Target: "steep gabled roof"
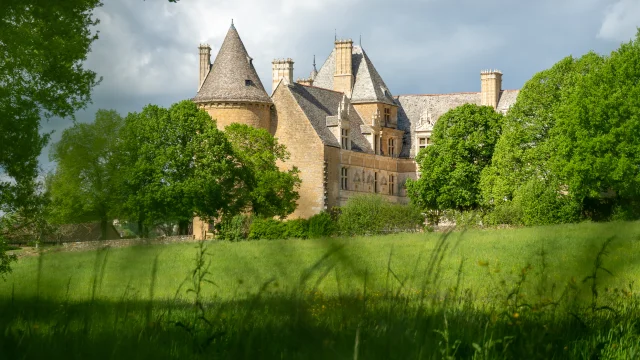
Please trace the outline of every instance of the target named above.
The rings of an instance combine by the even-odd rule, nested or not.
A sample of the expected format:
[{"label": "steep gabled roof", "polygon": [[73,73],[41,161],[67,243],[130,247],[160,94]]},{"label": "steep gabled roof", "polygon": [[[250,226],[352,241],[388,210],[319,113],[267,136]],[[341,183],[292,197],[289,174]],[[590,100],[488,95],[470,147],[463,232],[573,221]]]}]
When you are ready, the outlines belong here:
[{"label": "steep gabled roof", "polygon": [[234,25],[232,25],[228,32],[211,68],[202,86],[193,100],[197,103],[216,101],[246,101],[271,103],[272,101],[263,86],[252,63],[252,59],[248,54],[240,37]]},{"label": "steep gabled roof", "polygon": [[[359,46],[353,46],[352,55],[352,69],[354,76],[354,84],[351,99],[351,103],[374,102],[380,102],[390,104],[394,104],[393,97],[365,51]],[[335,71],[335,49],[334,49],[319,71],[314,81],[314,86],[329,89],[333,89],[333,78]]]},{"label": "steep gabled roof", "polygon": [[[338,117],[338,109],[344,96],[342,93],[313,86],[306,86],[297,84],[286,85],[318,135],[325,145],[336,147],[341,147],[339,142],[327,126],[327,118]],[[349,118],[351,133],[352,147],[352,151],[372,153],[371,148],[366,139],[361,132],[361,127],[365,125],[354,107],[349,105]]]}]

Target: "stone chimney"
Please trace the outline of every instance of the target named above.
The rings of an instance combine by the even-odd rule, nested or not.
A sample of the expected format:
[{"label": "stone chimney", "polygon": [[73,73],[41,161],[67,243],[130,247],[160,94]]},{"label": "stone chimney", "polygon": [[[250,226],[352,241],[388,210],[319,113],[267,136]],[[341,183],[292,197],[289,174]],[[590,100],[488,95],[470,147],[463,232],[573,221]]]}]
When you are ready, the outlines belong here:
[{"label": "stone chimney", "polygon": [[496,109],[498,104],[502,89],[502,73],[498,70],[485,70],[481,72],[481,106],[490,106]]},{"label": "stone chimney", "polygon": [[347,97],[351,98],[352,90],[354,82],[354,78],[352,68],[352,57],[353,43],[351,39],[345,40],[335,40],[335,69],[333,90],[344,93]]},{"label": "stone chimney", "polygon": [[200,64],[200,69],[199,82],[198,91],[199,91],[204,81],[210,70],[211,64],[210,60],[211,56],[211,47],[207,44],[200,44],[199,48]]},{"label": "stone chimney", "polygon": [[272,93],[276,88],[281,79],[284,79],[285,84],[293,84],[293,67],[294,61],[289,58],[287,59],[277,59],[272,62]]}]

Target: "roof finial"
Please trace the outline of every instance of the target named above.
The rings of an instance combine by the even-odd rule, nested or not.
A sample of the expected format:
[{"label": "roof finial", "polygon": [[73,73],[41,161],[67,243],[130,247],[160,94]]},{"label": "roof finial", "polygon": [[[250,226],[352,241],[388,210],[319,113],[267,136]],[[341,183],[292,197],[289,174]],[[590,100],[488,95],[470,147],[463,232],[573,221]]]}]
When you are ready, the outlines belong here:
[{"label": "roof finial", "polygon": [[359,42],[360,46],[361,48],[362,46],[362,35],[360,34]]},{"label": "roof finial", "polygon": [[334,40],[337,41],[337,29],[334,29]]},{"label": "roof finial", "polygon": [[316,67],[316,57],[314,53],[313,60],[313,66],[315,70]]},{"label": "roof finial", "polygon": [[234,28],[234,21],[232,17],[231,21],[232,19],[231,23],[231,27]]}]

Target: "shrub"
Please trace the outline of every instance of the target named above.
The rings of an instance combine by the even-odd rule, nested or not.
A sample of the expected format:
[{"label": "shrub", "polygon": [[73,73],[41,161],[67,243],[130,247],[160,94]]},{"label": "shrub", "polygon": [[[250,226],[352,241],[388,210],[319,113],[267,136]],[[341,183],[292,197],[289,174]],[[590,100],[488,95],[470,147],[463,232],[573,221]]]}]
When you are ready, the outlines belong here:
[{"label": "shrub", "polygon": [[290,220],[285,222],[286,226],[286,231],[285,236],[288,238],[296,238],[305,239],[309,237],[309,221],[305,219],[296,219]]},{"label": "shrub", "polygon": [[444,212],[443,218],[453,223],[457,226],[468,227],[475,227],[482,226],[484,222],[484,213],[480,210],[467,210],[463,211],[455,210],[449,210]]},{"label": "shrub", "polygon": [[387,225],[387,231],[397,232],[408,231],[415,231],[424,227],[425,217],[420,209],[416,206],[412,204],[407,205],[390,203],[385,206],[386,208],[384,212],[387,219],[386,223]]},{"label": "shrub", "polygon": [[580,217],[580,205],[567,195],[563,195],[559,190],[559,186],[541,181],[536,179],[532,179],[516,190],[513,201],[515,206],[519,206],[522,216],[522,223],[527,226],[552,224],[569,223],[578,221]]},{"label": "shrub", "polygon": [[335,234],[337,230],[336,222],[332,218],[330,214],[326,212],[322,212],[311,217],[308,221],[308,238],[318,238],[331,236]]},{"label": "shrub", "polygon": [[389,232],[395,232],[411,230],[415,230],[424,223],[424,217],[418,209],[412,205],[392,204],[379,195],[364,195],[351,198],[342,209],[338,221],[340,232],[346,235],[354,235],[377,234]]},{"label": "shrub", "polygon": [[487,225],[522,225],[522,210],[520,206],[516,204],[511,201],[505,201],[492,209],[485,217],[485,221]]},{"label": "shrub", "polygon": [[286,238],[287,226],[284,222],[269,218],[266,219],[256,218],[251,223],[248,239],[267,239],[271,240],[278,239],[282,239]]},{"label": "shrub", "polygon": [[249,235],[250,228],[252,223],[252,217],[247,215],[237,215],[230,218],[224,220],[220,223],[218,228],[217,235],[218,239],[222,240],[237,241],[245,240]]},{"label": "shrub", "polygon": [[342,209],[338,222],[341,234],[352,236],[353,235],[376,234],[382,233],[385,226],[384,208],[386,201],[381,196],[371,195],[363,195],[350,198]]}]

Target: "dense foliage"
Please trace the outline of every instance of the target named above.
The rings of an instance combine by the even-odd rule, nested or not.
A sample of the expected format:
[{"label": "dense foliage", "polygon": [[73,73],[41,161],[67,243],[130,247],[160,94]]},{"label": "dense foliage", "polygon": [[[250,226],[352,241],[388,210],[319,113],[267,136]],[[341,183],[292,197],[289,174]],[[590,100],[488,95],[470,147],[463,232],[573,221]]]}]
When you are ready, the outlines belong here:
[{"label": "dense foliage", "polygon": [[182,101],[166,109],[152,105],[146,106],[141,113],[130,113],[126,118],[126,123],[122,133],[122,145],[119,175],[122,179],[121,190],[124,205],[121,212],[124,217],[137,222],[140,228],[149,227],[161,222],[178,221],[183,234],[194,214],[206,219],[237,213],[243,209],[246,203],[245,191],[250,181],[250,171],[235,154],[231,144],[209,115],[190,101]]},{"label": "dense foliage", "polygon": [[91,45],[97,38],[91,28],[98,22],[93,17],[93,10],[102,4],[99,0],[71,0],[62,2],[35,0],[3,0],[0,4],[0,145],[0,206],[5,211],[11,211],[22,204],[33,192],[34,180],[37,175],[37,158],[48,141],[49,134],[42,134],[41,119],[73,117],[75,111],[84,107],[90,100],[91,90],[99,81],[95,73],[83,67]]},{"label": "dense foliage", "polygon": [[639,217],[640,194],[638,189],[640,184],[640,107],[637,98],[640,93],[640,32],[635,40],[623,45],[609,56],[600,56],[591,52],[578,59],[569,57],[535,76],[524,86],[515,105],[506,118],[503,134],[497,145],[492,164],[482,175],[482,186],[485,203],[499,212],[510,211],[520,215],[511,222],[528,225],[570,222],[582,219],[600,220],[615,219],[634,219]]},{"label": "dense foliage", "polygon": [[[501,122],[497,113],[492,123],[503,125],[489,128],[482,124],[492,117],[491,111],[481,113],[473,104],[459,107],[442,116],[434,130],[434,143],[416,157],[422,173],[420,180],[408,183],[408,193],[417,204],[438,216],[449,211],[482,210],[486,214],[480,222],[491,224],[535,225],[572,222],[582,220],[627,220],[640,218],[640,104],[637,100],[640,95],[640,30],[635,38],[606,57],[591,52],[579,58],[567,57],[550,68],[537,74],[523,86],[516,103]],[[473,149],[480,149],[483,155],[474,155]]]},{"label": "dense foliage", "polygon": [[168,109],[149,104],[139,113],[130,113],[124,120],[114,111],[98,111],[95,122],[90,124],[77,124],[64,132],[62,139],[54,146],[51,158],[58,163],[58,167],[47,183],[50,217],[58,223],[85,222],[100,220],[103,224],[103,234],[107,221],[115,218],[135,224],[139,236],[147,236],[152,228],[163,228],[165,233],[172,233],[173,224],[178,224],[179,234],[185,234],[194,216],[198,216],[206,222],[221,221],[217,227],[223,238],[234,240],[248,237],[248,224],[240,214],[250,212],[257,216],[285,216],[295,210],[299,180],[297,168],[282,172],[276,164],[287,160],[288,152],[268,132],[241,125],[230,125],[229,135],[217,129],[215,120],[191,101],[183,101],[173,105]]},{"label": "dense foliage", "polygon": [[102,238],[105,238],[108,221],[113,219],[114,211],[117,200],[114,196],[117,191],[120,174],[118,170],[117,158],[120,131],[124,125],[124,119],[115,111],[98,110],[94,123],[78,123],[62,133],[61,140],[54,145],[51,150],[50,159],[58,165],[55,171],[47,182],[48,191],[52,203],[50,216],[55,223],[80,223],[97,221],[101,223]]},{"label": "dense foliage", "polygon": [[480,202],[480,174],[485,167],[490,164],[495,145],[500,136],[503,116],[495,111],[490,107],[467,104],[453,109],[446,113],[439,119],[434,128],[432,138],[433,144],[420,151],[416,159],[418,166],[422,169],[420,178],[415,181],[408,181],[407,186],[408,194],[415,203],[424,209],[437,211],[446,209],[467,210],[477,208]]},{"label": "dense foliage", "polygon": [[405,205],[392,203],[378,195],[363,195],[350,198],[344,206],[340,208],[340,214],[338,218],[338,225],[341,233],[345,235],[367,235],[406,231],[414,231],[421,228],[424,221],[424,217],[418,208],[412,205]]},{"label": "dense foliage", "polygon": [[289,158],[289,154],[284,145],[278,143],[276,139],[267,131],[263,129],[259,129],[243,124],[233,123],[225,128],[224,132],[233,146],[235,153],[245,166],[249,168],[251,177],[249,181],[248,195],[252,213],[258,216],[267,217],[277,216],[282,218],[294,211],[296,207],[296,202],[299,197],[297,190],[301,182],[299,175],[299,170],[295,167],[285,171],[280,170],[277,164],[286,162]]}]

